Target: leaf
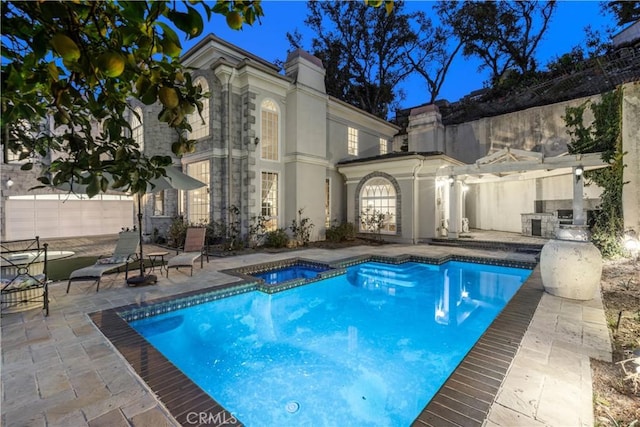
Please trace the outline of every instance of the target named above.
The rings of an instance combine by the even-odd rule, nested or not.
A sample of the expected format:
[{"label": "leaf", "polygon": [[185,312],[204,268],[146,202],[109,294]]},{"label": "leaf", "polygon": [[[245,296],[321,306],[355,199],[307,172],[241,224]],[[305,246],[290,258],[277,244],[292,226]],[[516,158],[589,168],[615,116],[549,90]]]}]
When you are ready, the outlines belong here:
[{"label": "leaf", "polygon": [[88,197],[92,198],[100,192],[101,186],[101,182],[100,178],[97,175],[93,175],[90,177],[90,181],[86,189]]},{"label": "leaf", "polygon": [[385,7],[387,15],[389,15],[392,13],[394,6],[394,1],[392,0],[386,0],[385,3]]},{"label": "leaf", "polygon": [[214,13],[226,15],[229,11],[229,6],[227,2],[219,1],[215,4],[215,5],[212,10]]},{"label": "leaf", "polygon": [[167,14],[168,19],[175,24],[176,27],[185,33],[190,34],[190,29],[189,18],[188,14],[174,10],[170,10]]},{"label": "leaf", "polygon": [[187,5],[188,15],[191,28],[189,35],[193,38],[200,36],[202,34],[204,27],[202,16],[193,8]]},{"label": "leaf", "polygon": [[121,41],[122,46],[130,46],[137,40],[140,35],[140,31],[134,27],[123,27],[119,28],[112,33],[112,38],[119,34]]},{"label": "leaf", "polygon": [[101,178],[101,188],[102,192],[106,192],[108,190],[109,182],[107,178],[103,176]]},{"label": "leaf", "polygon": [[163,35],[166,40],[168,40],[181,47],[180,40],[178,36],[174,30],[170,27],[164,23],[160,22],[156,23],[163,31]]},{"label": "leaf", "polygon": [[50,62],[47,67],[48,69],[49,74],[53,80],[55,82],[59,81],[59,71],[57,66],[54,62]]},{"label": "leaf", "polygon": [[256,16],[254,10],[250,8],[246,10],[246,11],[244,14],[244,21],[249,25],[253,25],[253,24],[255,21]]},{"label": "leaf", "polygon": [[39,60],[45,56],[47,52],[48,43],[48,39],[45,31],[41,30],[35,33],[33,37],[33,49],[35,57]]},{"label": "leaf", "polygon": [[24,171],[28,171],[33,169],[33,163],[26,163],[22,165],[20,169]]},{"label": "leaf", "polygon": [[124,17],[134,22],[143,22],[146,9],[146,2],[142,1],[121,1],[117,3],[122,7],[121,12]]},{"label": "leaf", "polygon": [[146,105],[151,105],[155,103],[157,99],[158,90],[158,86],[154,84],[153,84],[149,86],[149,88],[138,98]]},{"label": "leaf", "polygon": [[167,17],[175,24],[177,28],[181,30],[192,38],[199,36],[203,32],[204,26],[202,18],[198,12],[194,8],[187,6],[188,13],[185,13],[173,10],[169,11]]}]

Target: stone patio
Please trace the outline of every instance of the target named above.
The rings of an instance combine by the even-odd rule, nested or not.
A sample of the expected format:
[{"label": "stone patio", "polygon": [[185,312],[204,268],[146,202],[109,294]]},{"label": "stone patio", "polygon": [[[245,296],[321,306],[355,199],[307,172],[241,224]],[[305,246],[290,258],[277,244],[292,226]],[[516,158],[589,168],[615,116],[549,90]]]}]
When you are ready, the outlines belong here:
[{"label": "stone patio", "polygon": [[[51,299],[50,316],[46,318],[39,309],[3,315],[1,322],[2,368],[2,426],[174,426],[178,424],[89,318],[89,313],[225,284],[238,279],[219,271],[247,265],[296,257],[328,262],[363,254],[383,254],[389,256],[408,254],[437,257],[452,254],[532,261],[532,254],[422,245],[385,245],[376,247],[361,246],[336,250],[314,249],[276,253],[264,253],[212,259],[203,269],[195,268],[193,278],[182,272],[172,273],[169,279],[162,277],[155,286],[132,288],[124,286],[124,275],[103,278],[99,294],[90,282],[73,282],[69,294],[65,294],[66,282],[57,282],[50,286]],[[570,301],[544,294],[485,422],[486,426],[519,426],[550,425],[592,426],[593,420],[590,357],[611,361],[611,344],[600,298],[585,302]],[[70,250],[84,244],[81,255],[85,256],[93,252],[110,253],[113,247],[109,238],[94,244],[89,241],[51,241],[52,250]],[[159,249],[146,245],[145,252]],[[519,241],[513,235],[510,240]]]}]

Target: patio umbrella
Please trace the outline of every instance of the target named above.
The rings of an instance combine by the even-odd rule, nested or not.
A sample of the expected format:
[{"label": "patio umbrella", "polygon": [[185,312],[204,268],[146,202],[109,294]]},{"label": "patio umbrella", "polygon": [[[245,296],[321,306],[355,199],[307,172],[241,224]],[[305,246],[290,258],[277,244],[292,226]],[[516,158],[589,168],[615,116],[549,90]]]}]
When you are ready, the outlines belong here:
[{"label": "patio umbrella", "polygon": [[[154,193],[160,191],[172,189],[188,191],[197,189],[206,185],[206,184],[185,174],[172,165],[165,168],[165,175],[151,180],[147,186],[147,193]],[[157,277],[153,275],[149,275],[145,276],[144,272],[143,257],[143,241],[142,222],[143,216],[141,206],[142,193],[137,193],[138,211],[138,228],[140,236],[140,242],[139,246],[140,250],[140,275],[131,277],[126,281],[130,285],[137,285],[153,283],[157,282]],[[79,184],[75,183],[64,183],[55,187],[58,189],[68,191],[78,194],[86,193],[87,185]],[[105,173],[104,176],[112,182],[112,179],[110,174]]]},{"label": "patio umbrella", "polygon": [[[206,184],[187,175],[171,165],[165,169],[166,176],[162,176],[151,180],[147,186],[147,193],[154,193],[160,191],[171,189],[188,191],[197,189],[206,185]],[[144,270],[142,221],[143,217],[141,206],[142,193],[137,193],[138,209],[138,228],[140,235],[140,276],[130,277],[127,281],[128,284],[133,286],[154,283],[158,280],[155,275],[145,275]]]}]

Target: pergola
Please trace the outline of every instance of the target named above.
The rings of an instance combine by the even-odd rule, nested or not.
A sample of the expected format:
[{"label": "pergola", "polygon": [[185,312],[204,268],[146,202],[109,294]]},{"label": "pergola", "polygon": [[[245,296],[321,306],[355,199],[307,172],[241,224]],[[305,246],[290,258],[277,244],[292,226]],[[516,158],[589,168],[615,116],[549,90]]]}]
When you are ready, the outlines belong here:
[{"label": "pergola", "polygon": [[459,238],[462,215],[462,184],[484,184],[514,180],[524,180],[570,174],[573,178],[573,225],[585,225],[586,221],[583,199],[584,180],[582,176],[584,171],[606,167],[610,165],[602,160],[602,153],[566,154],[554,157],[545,157],[543,153],[514,149],[507,147],[477,160],[474,164],[442,167],[438,170],[436,178],[447,179],[451,186],[449,193],[449,238]]}]

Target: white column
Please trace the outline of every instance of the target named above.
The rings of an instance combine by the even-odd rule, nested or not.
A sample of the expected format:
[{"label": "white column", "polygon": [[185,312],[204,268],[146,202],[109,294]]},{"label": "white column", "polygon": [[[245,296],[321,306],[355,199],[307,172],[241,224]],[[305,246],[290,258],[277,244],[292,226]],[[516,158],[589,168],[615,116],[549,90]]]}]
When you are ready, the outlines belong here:
[{"label": "white column", "polygon": [[586,225],[586,216],[584,208],[584,198],[583,194],[584,190],[584,180],[582,167],[572,167],[573,191],[573,202],[572,206],[573,210],[573,225]]},{"label": "white column", "polygon": [[453,182],[449,183],[450,187],[449,192],[449,222],[448,239],[457,239],[461,231],[462,206],[461,193],[461,183],[453,177]]}]

